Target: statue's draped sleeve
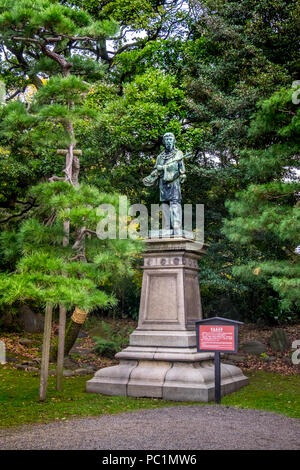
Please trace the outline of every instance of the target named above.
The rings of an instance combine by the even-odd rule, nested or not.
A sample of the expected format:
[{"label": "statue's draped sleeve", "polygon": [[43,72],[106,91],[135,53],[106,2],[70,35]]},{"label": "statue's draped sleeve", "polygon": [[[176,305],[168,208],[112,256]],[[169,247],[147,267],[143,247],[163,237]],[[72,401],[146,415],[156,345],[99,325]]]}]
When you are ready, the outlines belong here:
[{"label": "statue's draped sleeve", "polygon": [[144,178],[143,177],[143,182],[145,186],[151,186],[155,184],[157,182],[158,178],[158,173],[157,169],[154,169],[151,173],[151,174]]},{"label": "statue's draped sleeve", "polygon": [[160,173],[159,168],[158,170],[157,165],[159,165],[160,161],[160,154],[159,154],[156,160],[156,162],[153,170],[150,175],[149,175],[143,179],[143,182],[145,186],[151,186],[155,184],[158,180]]},{"label": "statue's draped sleeve", "polygon": [[143,179],[143,182],[145,186],[151,186],[156,183],[156,182],[158,178],[158,172],[156,169],[152,171],[150,175],[149,175]]},{"label": "statue's draped sleeve", "polygon": [[163,164],[163,154],[159,154],[156,160],[154,168],[150,175],[144,178],[143,182],[145,186],[151,186],[157,182],[158,178],[162,176],[165,182],[171,182],[175,180],[179,177],[183,179],[185,178],[185,170],[183,153],[178,149],[175,156],[171,161],[164,165]]}]

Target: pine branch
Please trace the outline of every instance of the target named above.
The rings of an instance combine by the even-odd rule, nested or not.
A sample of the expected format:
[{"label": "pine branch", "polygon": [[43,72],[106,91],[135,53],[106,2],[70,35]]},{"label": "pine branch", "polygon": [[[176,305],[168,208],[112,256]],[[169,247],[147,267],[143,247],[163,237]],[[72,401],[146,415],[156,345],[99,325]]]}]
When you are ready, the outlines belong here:
[{"label": "pine branch", "polygon": [[74,244],[73,244],[72,248],[75,250],[79,248],[81,243],[84,241],[86,235],[97,235],[97,232],[91,230],[84,227],[82,227],[79,232]]},{"label": "pine branch", "polygon": [[61,55],[53,51],[52,51],[43,44],[39,44],[42,50],[46,56],[52,59],[60,65],[62,69],[62,73],[64,77],[65,76],[68,75],[69,71],[72,67],[74,63],[69,62]]},{"label": "pine branch", "polygon": [[33,201],[25,201],[17,200],[14,202],[22,205],[27,205],[33,203],[31,202],[35,202],[35,200]]},{"label": "pine branch", "polygon": [[277,195],[271,194],[267,194],[266,193],[265,198],[270,200],[277,199],[290,196],[296,193],[290,192],[289,193],[285,193]]},{"label": "pine branch", "polygon": [[73,262],[77,261],[82,262],[80,261],[85,262],[87,261],[86,258],[85,254],[81,253],[78,253],[77,255],[70,259],[70,261],[74,261]]},{"label": "pine branch", "polygon": [[17,90],[11,95],[5,98],[6,101],[9,101],[16,97],[17,95],[24,92],[26,88],[27,87],[23,88],[22,90],[17,89],[19,90]]},{"label": "pine branch", "polygon": [[[31,42],[40,44],[40,40],[32,38],[20,37],[14,36],[13,35],[11,39],[13,39],[15,41],[20,41]],[[1,39],[3,39],[2,37]]]},{"label": "pine branch", "polygon": [[277,110],[283,113],[290,114],[288,115],[296,116],[297,113],[291,111],[289,110],[279,109]]},{"label": "pine branch", "polygon": [[32,203],[28,202],[28,207],[24,208],[20,213],[16,214],[14,214],[10,216],[5,219],[0,220],[0,224],[6,223],[7,222],[14,218],[16,218],[20,217],[29,211],[34,207],[38,207],[38,205],[33,202]]},{"label": "pine branch", "polygon": [[45,223],[46,226],[50,226],[55,222],[56,218],[57,217],[56,212],[53,212],[49,218]]},{"label": "pine branch", "polygon": [[53,175],[52,177],[48,178],[49,183],[50,182],[61,181],[66,181],[66,178],[64,177],[60,177]]}]

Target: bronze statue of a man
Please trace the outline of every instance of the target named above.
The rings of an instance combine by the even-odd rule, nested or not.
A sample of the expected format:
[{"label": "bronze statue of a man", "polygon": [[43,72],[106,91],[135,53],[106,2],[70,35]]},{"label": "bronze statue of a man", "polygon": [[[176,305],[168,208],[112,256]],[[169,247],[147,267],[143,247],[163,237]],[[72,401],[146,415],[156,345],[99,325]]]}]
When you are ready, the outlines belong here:
[{"label": "bronze statue of a man", "polygon": [[165,148],[163,152],[158,155],[154,169],[150,175],[142,180],[145,186],[150,186],[159,181],[160,195],[160,200],[163,204],[162,208],[163,220],[163,227],[170,227],[171,231],[174,235],[180,235],[182,231],[182,218],[181,195],[181,183],[186,179],[183,152],[179,150],[175,147],[175,136],[171,133],[166,133],[163,137],[163,144]]}]

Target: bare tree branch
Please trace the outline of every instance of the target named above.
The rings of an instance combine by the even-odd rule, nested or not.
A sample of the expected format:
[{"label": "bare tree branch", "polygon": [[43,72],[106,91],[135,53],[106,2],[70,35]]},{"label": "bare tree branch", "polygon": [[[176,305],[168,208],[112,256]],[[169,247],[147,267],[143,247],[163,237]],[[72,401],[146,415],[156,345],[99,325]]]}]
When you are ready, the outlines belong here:
[{"label": "bare tree branch", "polygon": [[34,202],[30,203],[29,201],[28,205],[29,203],[28,207],[24,208],[20,213],[16,214],[14,214],[10,216],[5,219],[0,220],[0,224],[6,223],[7,222],[14,218],[16,218],[20,217],[29,211],[34,207],[38,207],[39,206],[33,203]]}]

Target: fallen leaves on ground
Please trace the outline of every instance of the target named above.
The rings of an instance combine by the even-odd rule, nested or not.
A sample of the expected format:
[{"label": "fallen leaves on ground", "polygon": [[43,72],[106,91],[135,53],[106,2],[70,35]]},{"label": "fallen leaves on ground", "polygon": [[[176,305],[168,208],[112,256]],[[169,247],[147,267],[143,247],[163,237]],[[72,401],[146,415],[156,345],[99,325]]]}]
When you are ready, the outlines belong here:
[{"label": "fallen leaves on ground", "polygon": [[[237,366],[245,370],[262,370],[280,373],[282,375],[300,375],[300,365],[294,365],[291,361],[292,350],[281,352],[274,351],[270,348],[269,339],[275,328],[281,328],[285,330],[291,343],[296,340],[300,340],[300,323],[295,325],[285,325],[277,327],[263,326],[255,324],[245,324],[239,327],[239,350],[238,355],[245,357],[244,361],[236,362]],[[20,358],[33,360],[41,356],[42,334],[31,334],[22,332],[20,333],[3,333],[0,338],[5,343],[7,355],[11,355]],[[112,359],[100,356],[93,351],[95,341],[89,336],[77,339],[76,344],[76,348],[77,354],[71,356],[78,368],[90,366],[94,366],[98,369],[111,366],[119,363],[117,359]],[[261,342],[267,346],[266,355],[263,357],[243,353],[241,347],[243,343],[251,340],[256,340]],[[129,332],[138,325],[133,320],[100,318],[99,323],[103,320],[111,325],[115,331]],[[32,345],[26,346],[19,343],[21,338],[27,338],[33,341]],[[57,335],[58,325],[53,322],[52,329],[52,339]],[[83,328],[83,331],[88,334],[88,331]],[[270,362],[267,357],[271,358]]]},{"label": "fallen leaves on ground", "polygon": [[[289,325],[284,325],[276,327],[272,327],[264,325],[250,324],[245,324],[239,327],[239,349],[241,349],[243,343],[254,340],[262,342],[266,347],[266,357],[262,357],[248,354],[245,354],[240,350],[237,355],[245,356],[246,360],[235,363],[241,368],[251,370],[261,370],[280,373],[282,375],[300,375],[300,365],[294,365],[291,360],[291,356],[294,350],[290,349],[284,352],[276,352],[270,347],[269,340],[274,329],[281,328],[285,331],[291,343],[296,340],[300,340],[300,322],[299,324]],[[269,361],[268,358],[275,358]]]}]

